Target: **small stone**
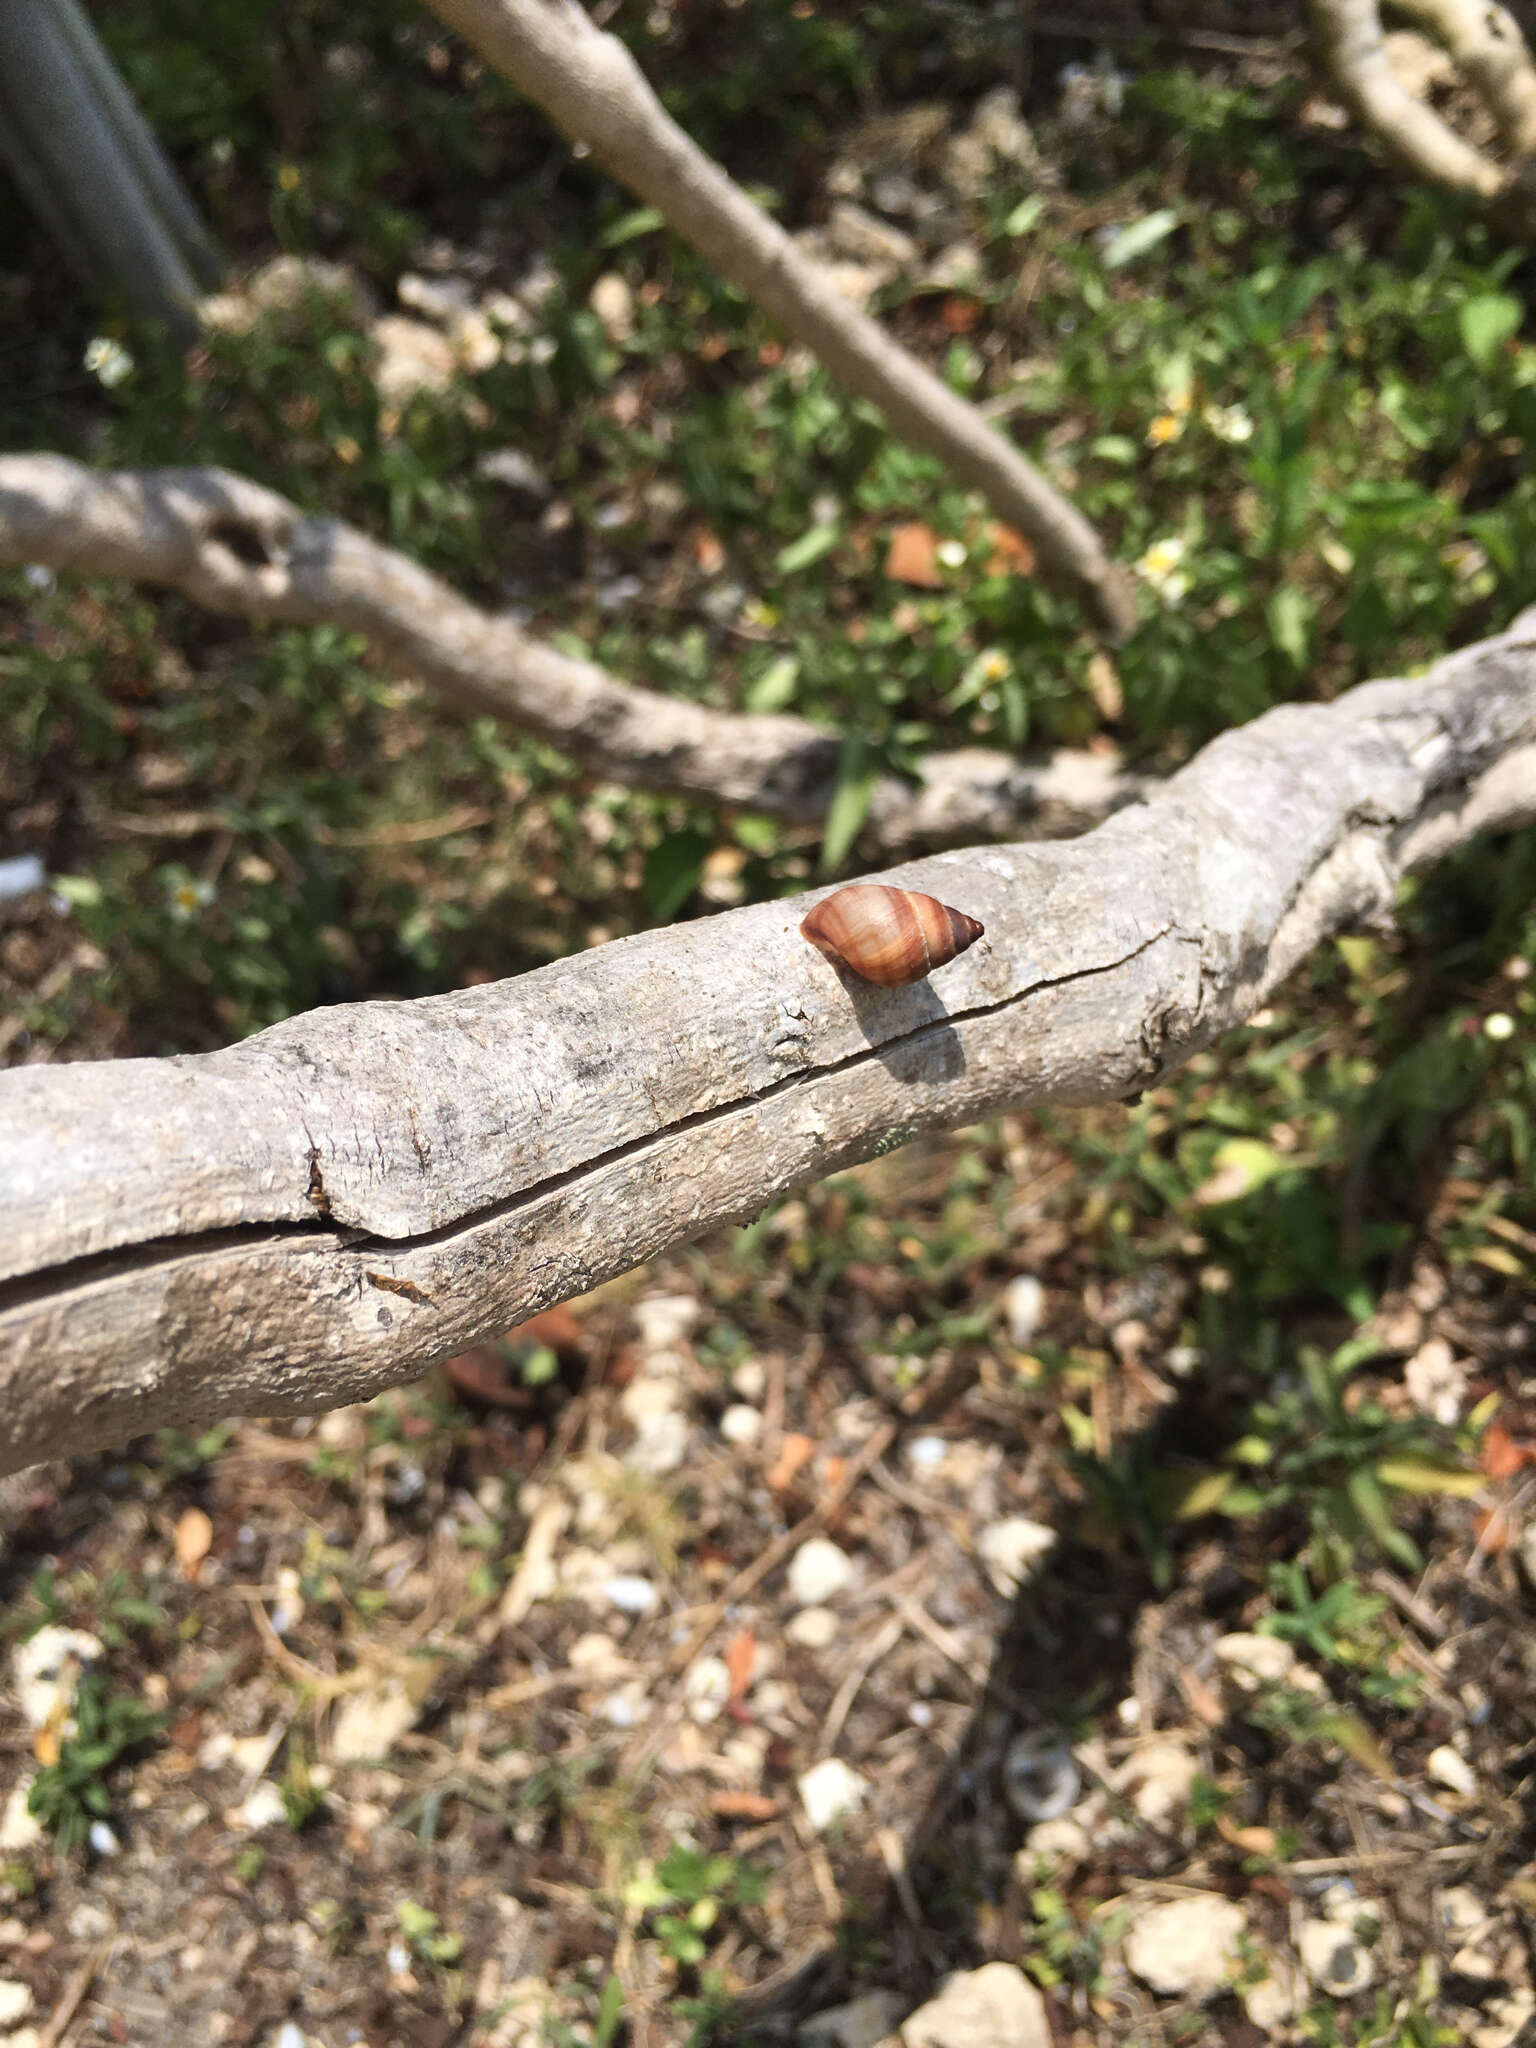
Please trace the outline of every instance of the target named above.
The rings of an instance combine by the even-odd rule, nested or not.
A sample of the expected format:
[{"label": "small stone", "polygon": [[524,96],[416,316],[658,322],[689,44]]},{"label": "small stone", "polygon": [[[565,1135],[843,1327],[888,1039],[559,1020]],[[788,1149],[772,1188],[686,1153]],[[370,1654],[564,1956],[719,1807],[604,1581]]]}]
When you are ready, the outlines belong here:
[{"label": "small stone", "polygon": [[19,2021],[32,2006],[32,1992],[27,1984],[14,1980],[0,1979],[0,2027],[8,2027]]},{"label": "small stone", "polygon": [[721,1417],[719,1426],[722,1437],[732,1445],[747,1446],[757,1441],[763,1430],[763,1418],[759,1410],[745,1403],[737,1403],[727,1407]]},{"label": "small stone", "polygon": [[852,1561],[836,1544],[825,1538],[815,1537],[803,1544],[795,1554],[788,1571],[789,1590],[796,1605],[803,1608],[823,1605],[847,1589],[855,1576]]},{"label": "small stone", "polygon": [[282,1823],[286,1817],[286,1810],[280,1789],[269,1780],[262,1780],[232,1816],[231,1824],[253,1832]]},{"label": "small stone", "polygon": [[1446,1744],[1439,1746],[1430,1753],[1425,1764],[1426,1775],[1432,1783],[1461,1796],[1470,1798],[1476,1795],[1479,1786],[1473,1769],[1455,1748]]},{"label": "small stone", "polygon": [[1246,1692],[1255,1692],[1265,1683],[1282,1683],[1294,1675],[1297,1660],[1294,1648],[1279,1638],[1247,1633],[1233,1633],[1219,1637],[1214,1646],[1214,1654],[1235,1686]]},{"label": "small stone", "polygon": [[1476,1892],[1468,1885],[1444,1887],[1437,1898],[1441,1924],[1447,1933],[1465,1939],[1480,1931],[1489,1919],[1488,1910]]},{"label": "small stone", "polygon": [[630,1574],[616,1574],[602,1580],[597,1590],[609,1603],[624,1613],[637,1616],[652,1612],[659,1603],[660,1595],[654,1584],[642,1576]]},{"label": "small stone", "polygon": [[108,1858],[114,1857],[121,1853],[121,1843],[114,1831],[104,1820],[99,1819],[92,1822],[88,1831],[88,1842],[93,1852],[99,1857]]},{"label": "small stone", "polygon": [[519,495],[540,503],[547,501],[552,494],[552,487],[546,475],[523,451],[508,447],[487,452],[478,459],[475,466],[478,475]]},{"label": "small stone", "polygon": [[952,1974],[935,1997],[909,2017],[898,2030],[902,2048],[1051,2048],[1053,2037],[1042,1994],[1017,1966],[997,1961],[973,1971]]},{"label": "small stone", "polygon": [[609,1694],[600,1704],[597,1710],[600,1717],[613,1727],[627,1729],[637,1726],[651,1711],[643,1680],[635,1679]]},{"label": "small stone", "polygon": [[668,1409],[646,1417],[637,1427],[635,1438],[624,1455],[623,1462],[630,1469],[655,1477],[663,1476],[677,1469],[687,1457],[689,1438],[688,1418],[679,1410]]},{"label": "small stone", "polygon": [[1010,1596],[1029,1579],[1034,1568],[1054,1547],[1057,1540],[1055,1531],[1046,1525],[1022,1516],[1011,1516],[991,1525],[982,1531],[977,1540],[977,1550],[991,1582],[1001,1595]]},{"label": "small stone", "polygon": [[1303,1968],[1318,1988],[1334,1997],[1349,1997],[1370,1987],[1376,1974],[1372,1958],[1348,1927],[1332,1919],[1308,1919],[1301,1923],[1296,1936],[1297,1946]]},{"label": "small stone", "polygon": [[1032,1275],[1024,1274],[1013,1279],[1003,1292],[1003,1306],[1010,1344],[1020,1350],[1028,1350],[1040,1326],[1045,1306],[1045,1293],[1042,1283]]},{"label": "small stone", "polygon": [[653,1296],[636,1303],[633,1312],[639,1348],[647,1354],[665,1350],[685,1339],[698,1320],[701,1305],[693,1296]]},{"label": "small stone", "polygon": [[403,404],[422,392],[444,392],[452,384],[457,366],[456,350],[439,329],[419,320],[391,313],[374,321],[369,332],[379,354],[373,377],[381,397],[391,404]]},{"label": "small stone", "polygon": [[1154,1905],[1140,1912],[1125,1939],[1125,1962],[1132,1973],[1158,1995],[1208,2000],[1225,1991],[1237,1967],[1236,1949],[1245,1929],[1245,1915],[1236,1903],[1218,1894],[1202,1893]]},{"label": "small stone", "polygon": [[1473,2026],[1467,2034],[1468,2048],[1515,2048],[1527,2038],[1527,2030],[1536,2013],[1536,1993],[1522,1986],[1501,1997],[1490,1999],[1483,2008],[1481,2024]]},{"label": "small stone", "polygon": [[332,1729],[331,1753],[335,1761],[347,1765],[383,1761],[400,1737],[416,1724],[420,1709],[399,1684],[390,1683],[345,1697]]},{"label": "small stone", "polygon": [[826,244],[833,255],[853,262],[885,267],[894,272],[916,261],[919,248],[911,236],[844,199],[830,208],[825,231]]},{"label": "small stone", "polygon": [[789,1639],[804,1647],[819,1650],[829,1647],[837,1636],[840,1625],[836,1616],[830,1609],[818,1605],[803,1609],[788,1621],[785,1632]]},{"label": "small stone", "polygon": [[43,1828],[27,1807],[32,1781],[29,1776],[11,1789],[0,1817],[0,1852],[22,1852],[37,1846],[43,1839]]},{"label": "small stone", "polygon": [[923,1476],[935,1472],[944,1464],[949,1448],[945,1439],[934,1436],[920,1436],[908,1442],[904,1451],[904,1458],[909,1470],[916,1476]]},{"label": "small stone", "polygon": [[756,1359],[747,1359],[735,1368],[731,1376],[731,1386],[743,1402],[758,1403],[763,1399],[767,1384],[767,1372],[762,1362]]},{"label": "small stone", "polygon": [[1150,1826],[1163,1827],[1183,1818],[1200,1765],[1196,1756],[1183,1742],[1159,1738],[1142,1745],[1116,1775],[1116,1789],[1126,1794],[1139,1817]]},{"label": "small stone", "polygon": [[634,306],[633,295],[627,281],[617,273],[607,273],[597,279],[589,294],[588,303],[611,343],[618,345],[630,339],[634,330]]},{"label": "small stone", "polygon": [[722,1658],[707,1656],[696,1661],[685,1676],[683,1690],[690,1716],[695,1723],[706,1724],[717,1718],[731,1696],[731,1674]]},{"label": "small stone", "polygon": [[1057,1819],[1069,1812],[1081,1794],[1081,1776],[1072,1751],[1060,1738],[1046,1731],[1034,1730],[1016,1735],[1010,1742],[1003,1763],[1003,1791],[1010,1806],[1026,1823],[1035,1824]]},{"label": "small stone", "polygon": [[17,1645],[12,1654],[12,1670],[17,1703],[30,1726],[42,1728],[72,1703],[80,1671],[103,1656],[103,1645],[97,1637],[80,1630],[46,1625]]},{"label": "small stone", "polygon": [[840,1759],[831,1758],[814,1766],[798,1779],[798,1788],[803,1806],[813,1831],[821,1833],[857,1810],[871,1790],[867,1780]]},{"label": "small stone", "polygon": [[278,2029],[271,2041],[271,2048],[307,2048],[307,2038],[293,2020],[286,2020]]},{"label": "small stone", "polygon": [[1408,1361],[1404,1369],[1405,1387],[1416,1408],[1446,1428],[1452,1428],[1460,1421],[1468,1390],[1468,1375],[1465,1367],[1457,1363],[1450,1345],[1444,1338],[1432,1337],[1423,1344]]},{"label": "small stone", "polygon": [[1265,1958],[1269,1974],[1239,1993],[1247,2019],[1265,2038],[1273,2038],[1301,2013],[1306,2004],[1307,1994],[1305,1982],[1294,1962],[1285,1955],[1270,1955]]},{"label": "small stone", "polygon": [[876,1990],[810,2018],[799,2029],[797,2039],[801,2048],[876,2048],[892,2034],[906,2002],[897,1994],[887,1990]]}]

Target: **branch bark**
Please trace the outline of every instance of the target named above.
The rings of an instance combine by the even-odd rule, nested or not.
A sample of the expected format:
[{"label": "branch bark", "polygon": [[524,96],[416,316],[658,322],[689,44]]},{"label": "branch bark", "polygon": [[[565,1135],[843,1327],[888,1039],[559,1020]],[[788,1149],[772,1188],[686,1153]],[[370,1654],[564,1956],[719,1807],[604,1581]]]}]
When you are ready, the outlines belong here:
[{"label": "branch bark", "polygon": [[1515,20],[1494,0],[1393,0],[1396,5],[1439,39],[1468,84],[1483,98],[1516,161],[1507,169],[1463,137],[1403,84],[1387,55],[1378,0],[1308,0],[1316,41],[1329,81],[1352,112],[1412,174],[1478,201],[1507,232],[1527,234],[1536,216],[1536,195],[1531,188],[1527,161],[1536,145],[1536,68]]},{"label": "branch bark", "polygon": [[940,459],[955,477],[981,493],[1000,517],[1032,536],[1044,562],[1075,584],[1110,636],[1125,637],[1137,623],[1134,593],[1124,570],[1110,562],[1089,522],[971,406],[844,299],[783,231],[667,115],[622,42],[597,28],[576,0],[427,0],[431,8],[615,178],[658,209],[678,234],[815,354],[837,381],[875,405],[899,435]]},{"label": "branch bark", "polygon": [[796,931],[810,899],[766,904],[617,942],[502,984],[416,1001],[311,1012],[212,1056],[20,1069],[0,1076],[0,1470],[227,1413],[298,1413],[365,1396],[678,1243],[928,1128],[958,1126],[1026,1103],[1107,1101],[1141,1089],[1248,1015],[1326,933],[1389,911],[1400,876],[1471,837],[1536,817],[1536,619],[1448,658],[1422,680],[1372,682],[1327,706],[1285,707],[1217,740],[1158,792],[1077,842],[958,851],[892,871],[884,878],[930,891],[985,921],[987,937],[928,982],[888,992],[845,983]]},{"label": "branch bark", "polygon": [[[385,654],[465,707],[490,712],[555,743],[592,774],[809,824],[822,820],[837,785],[842,746],[836,736],[798,717],[732,714],[637,688],[529,636],[508,619],[480,610],[411,560],[340,521],[306,515],[278,494],[230,472],[213,469],[96,473],[54,455],[0,456],[0,559],[171,587],[212,611],[287,623],[327,623],[362,633]],[[1108,758],[1068,752],[1041,766],[974,747],[929,758],[917,789],[892,776],[880,782],[871,804],[864,842],[888,855],[976,838],[1007,837],[1028,829],[1071,829],[1134,797],[1141,785]]]}]

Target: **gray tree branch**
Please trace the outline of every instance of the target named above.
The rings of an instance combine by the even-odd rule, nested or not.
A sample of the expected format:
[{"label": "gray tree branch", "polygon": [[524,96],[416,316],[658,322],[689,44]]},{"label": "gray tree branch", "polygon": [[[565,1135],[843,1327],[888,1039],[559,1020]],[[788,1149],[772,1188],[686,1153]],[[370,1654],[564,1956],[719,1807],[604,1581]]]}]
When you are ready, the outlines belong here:
[{"label": "gray tree branch", "polygon": [[[342,522],[303,514],[281,496],[233,473],[212,469],[98,473],[54,455],[0,456],[0,559],[172,587],[212,611],[289,623],[327,623],[362,633],[387,656],[464,706],[495,715],[557,744],[589,772],[626,784],[676,792],[805,824],[823,819],[837,785],[842,748],[837,736],[800,718],[728,713],[631,686],[526,634],[512,620],[480,610],[415,563]],[[1140,784],[1103,756],[1065,752],[1042,766],[976,748],[931,757],[916,788],[890,776],[874,792],[864,840],[886,854],[1035,829],[1061,830],[1098,817],[1135,794]]]},{"label": "gray tree branch", "polygon": [[1509,633],[1451,655],[1421,680],[1368,683],[1327,706],[1283,707],[1215,741],[1158,791],[1079,840],[947,853],[888,873],[984,920],[986,938],[926,982],[888,992],[846,983],[797,933],[810,898],[765,904],[617,942],[506,982],[412,1003],[375,1002],[307,1014],[210,1056],[20,1069],[0,1075],[0,1470],[223,1414],[308,1412],[367,1395],[676,1244],[926,1129],[952,1127],[1029,1103],[1113,1100],[1145,1087],[1248,1015],[1326,933],[1390,911],[1401,876],[1471,837],[1536,817],[1536,622],[1523,618]]},{"label": "gray tree branch", "polygon": [[940,459],[957,479],[980,492],[1000,517],[1032,536],[1043,561],[1076,585],[1110,635],[1123,638],[1136,624],[1134,594],[1124,570],[1109,561],[1090,523],[978,412],[892,339],[876,322],[852,307],[784,232],[669,118],[622,42],[597,28],[576,0],[427,0],[431,8],[615,178],[658,209],[677,233],[818,357],[835,379],[877,407],[899,435]]}]

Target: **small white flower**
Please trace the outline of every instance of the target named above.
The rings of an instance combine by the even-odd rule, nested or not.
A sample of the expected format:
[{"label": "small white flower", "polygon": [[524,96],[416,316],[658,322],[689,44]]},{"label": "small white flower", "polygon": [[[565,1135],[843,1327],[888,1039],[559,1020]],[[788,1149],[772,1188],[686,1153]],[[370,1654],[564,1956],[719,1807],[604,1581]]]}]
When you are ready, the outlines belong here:
[{"label": "small white flower", "polygon": [[120,343],[108,337],[96,336],[89,342],[84,353],[83,365],[87,372],[95,376],[104,388],[111,389],[125,381],[132,373],[135,366],[131,353]]},{"label": "small white flower", "polygon": [[968,557],[968,552],[963,542],[952,538],[940,542],[935,551],[938,560],[944,567],[957,568],[963,566]]},{"label": "small white flower", "polygon": [[1180,536],[1168,536],[1152,544],[1135,565],[1139,572],[1163,601],[1170,605],[1177,605],[1192,587],[1191,575],[1181,566],[1187,551],[1187,542]]},{"label": "small white flower", "polygon": [[1516,1028],[1515,1020],[1506,1012],[1493,1012],[1485,1018],[1483,1026],[1484,1035],[1489,1039],[1495,1041],[1506,1041],[1514,1035]]},{"label": "small white flower", "polygon": [[183,880],[173,885],[170,891],[170,905],[173,916],[179,921],[188,921],[213,901],[215,892],[212,882],[204,880]]},{"label": "small white flower", "polygon": [[1233,444],[1247,443],[1255,432],[1253,419],[1246,409],[1237,405],[1224,406],[1212,403],[1204,407],[1203,418],[1208,428],[1220,440]]}]

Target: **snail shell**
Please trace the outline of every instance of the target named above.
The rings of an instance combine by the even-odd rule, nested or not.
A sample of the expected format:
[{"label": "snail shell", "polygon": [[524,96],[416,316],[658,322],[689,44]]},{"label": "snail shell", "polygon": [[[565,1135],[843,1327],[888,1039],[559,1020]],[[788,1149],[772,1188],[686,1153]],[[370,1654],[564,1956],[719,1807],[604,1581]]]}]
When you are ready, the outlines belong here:
[{"label": "snail shell", "polygon": [[983,924],[927,895],[886,885],[854,884],[837,891],[813,908],[800,925],[801,934],[835,965],[843,965],[862,978],[885,988],[915,983],[974,944],[983,935]]}]

